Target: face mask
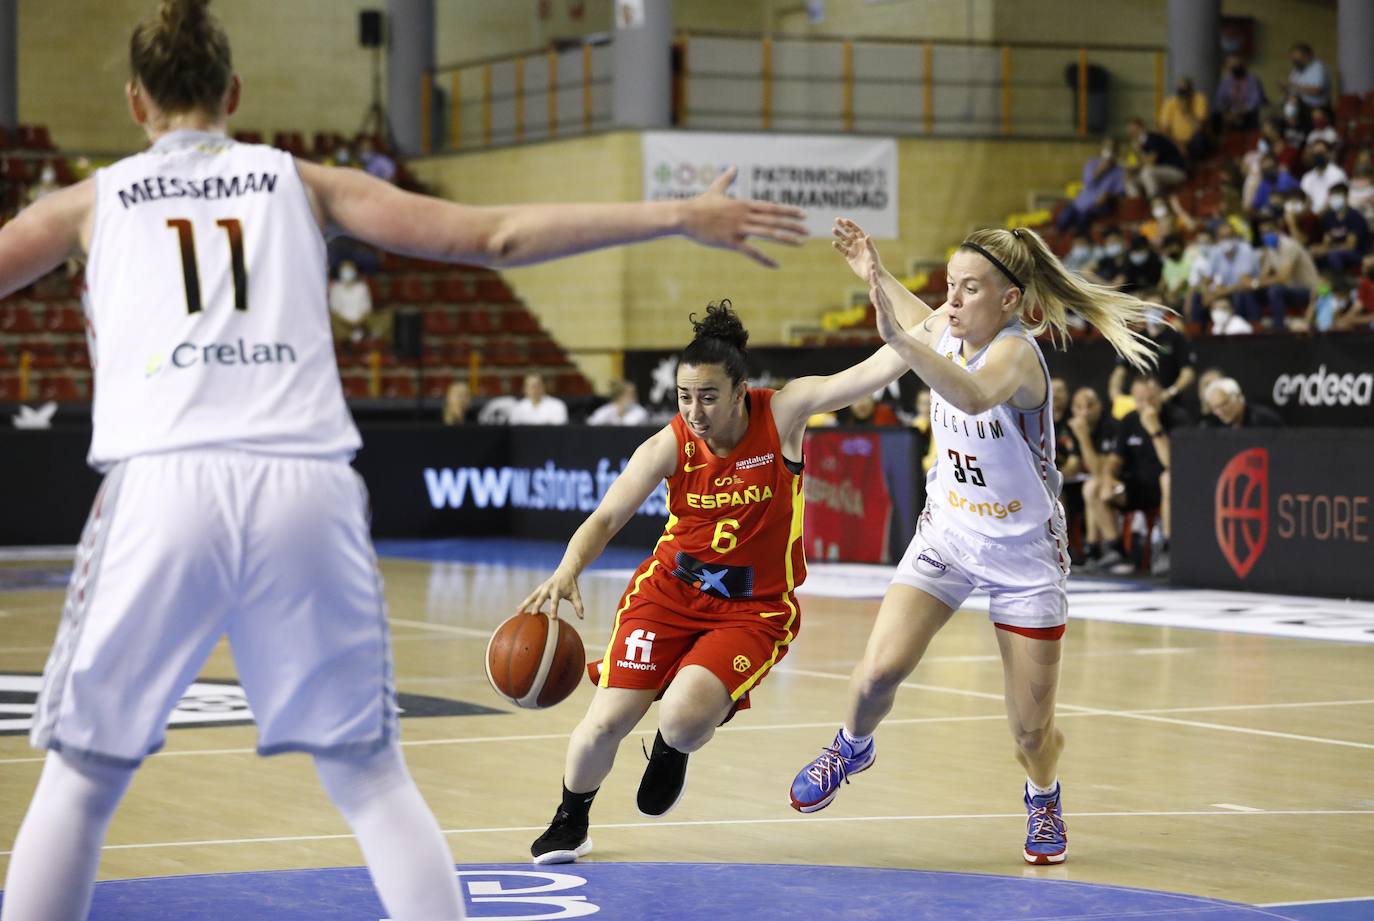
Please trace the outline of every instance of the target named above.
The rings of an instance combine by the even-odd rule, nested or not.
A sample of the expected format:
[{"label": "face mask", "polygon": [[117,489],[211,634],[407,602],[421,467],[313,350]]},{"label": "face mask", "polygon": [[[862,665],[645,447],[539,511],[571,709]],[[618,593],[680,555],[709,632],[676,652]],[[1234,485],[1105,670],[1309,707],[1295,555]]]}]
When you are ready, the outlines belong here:
[{"label": "face mask", "polygon": [[349,152],[346,150],[340,150],[336,155],[336,162],[341,165],[349,163],[351,158]]},{"label": "face mask", "polygon": [[1278,247],[1279,237],[1276,232],[1269,232],[1264,234],[1262,239],[1265,246],[1272,249]]},{"label": "face mask", "polygon": [[1138,250],[1130,252],[1129,259],[1133,265],[1143,265],[1148,259],[1148,252]]},{"label": "face mask", "polygon": [[1339,313],[1345,310],[1348,306],[1348,299],[1343,296],[1338,297],[1333,297],[1333,305],[1335,312]]},{"label": "face mask", "polygon": [[1256,145],[1261,154],[1269,154],[1272,150],[1272,146],[1267,138],[1261,138]]},{"label": "face mask", "polygon": [[1217,245],[1221,252],[1228,257],[1233,256],[1237,249],[1237,243],[1233,240],[1226,240]]},{"label": "face mask", "polygon": [[1081,244],[1074,244],[1071,249],[1071,256],[1078,258],[1083,258],[1089,253],[1090,249],[1087,245]]},{"label": "face mask", "polygon": [[1313,157],[1313,163],[1316,168],[1321,169],[1325,168],[1328,164],[1329,161],[1327,156],[1323,155],[1317,155]]},{"label": "face mask", "polygon": [[1344,195],[1330,195],[1329,200],[1330,206],[1333,211],[1340,211],[1345,207],[1346,199]]},{"label": "face mask", "polygon": [[1235,66],[1230,69],[1230,72],[1233,77],[1240,78],[1245,76],[1246,70],[1244,66]]},{"label": "face mask", "polygon": [[45,184],[53,184],[56,180],[55,171],[50,168],[45,168],[41,174],[41,181]]},{"label": "face mask", "polygon": [[1182,250],[1171,250],[1166,253],[1167,258],[1172,261],[1176,261],[1182,258]]},{"label": "face mask", "polygon": [[1285,211],[1290,214],[1299,215],[1303,213],[1305,209],[1304,203],[1300,201],[1290,201],[1285,204]]},{"label": "face mask", "polygon": [[1277,181],[1278,175],[1277,170],[1272,169],[1270,170],[1266,170],[1262,172],[1262,178],[1267,182],[1272,183]]},{"label": "face mask", "polygon": [[1179,86],[1177,89],[1177,95],[1181,97],[1186,98],[1191,95],[1192,91],[1191,87],[1185,86]]},{"label": "face mask", "polygon": [[1298,115],[1298,107],[1296,103],[1289,102],[1285,104],[1283,109],[1285,117],[1290,120],[1296,119]]},{"label": "face mask", "polygon": [[1104,250],[1107,255],[1111,257],[1116,257],[1120,256],[1123,250],[1122,244],[1118,242],[1110,242],[1105,245]]},{"label": "face mask", "polygon": [[357,279],[357,274],[356,268],[350,265],[342,266],[339,273],[340,279],[345,282],[351,282]]},{"label": "face mask", "polygon": [[1211,311],[1211,317],[1214,325],[1218,327],[1224,326],[1231,316],[1230,312],[1224,309],[1216,308]]},{"label": "face mask", "polygon": [[1100,155],[1102,159],[1108,159],[1113,157],[1114,153],[1113,149],[1109,148],[1103,148]]},{"label": "face mask", "polygon": [[1163,220],[1168,216],[1169,212],[1168,208],[1163,205],[1157,205],[1152,208],[1152,215],[1157,220]]}]

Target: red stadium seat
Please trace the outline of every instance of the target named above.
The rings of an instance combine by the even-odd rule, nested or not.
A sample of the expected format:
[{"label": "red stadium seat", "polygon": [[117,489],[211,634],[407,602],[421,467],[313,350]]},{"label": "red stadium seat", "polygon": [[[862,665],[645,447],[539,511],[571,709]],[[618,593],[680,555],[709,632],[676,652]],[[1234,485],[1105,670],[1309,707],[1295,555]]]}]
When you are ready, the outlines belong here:
[{"label": "red stadium seat", "polygon": [[19,381],[17,377],[8,375],[4,376],[0,376],[0,402],[16,402],[20,399],[19,392]]},{"label": "red stadium seat", "polygon": [[85,399],[84,390],[72,376],[64,374],[45,375],[37,384],[37,399],[45,401],[52,400],[61,402],[74,401]]},{"label": "red stadium seat", "polygon": [[502,331],[509,333],[536,334],[541,331],[539,324],[535,317],[521,305],[515,305],[500,312],[500,326]]},{"label": "red stadium seat", "polygon": [[457,304],[471,302],[474,298],[473,287],[469,278],[461,274],[454,273],[443,276],[438,284],[438,299],[444,302]]},{"label": "red stadium seat", "polygon": [[416,394],[416,383],[414,374],[408,373],[386,374],[382,380],[382,396],[389,398],[414,398]]},{"label": "red stadium seat", "polygon": [[415,274],[405,274],[395,279],[393,284],[392,299],[404,303],[422,303],[432,299],[432,289],[429,280]]},{"label": "red stadium seat", "polygon": [[423,311],[422,324],[424,333],[433,336],[450,336],[458,333],[459,327],[456,315],[447,309],[439,308],[433,308]]},{"label": "red stadium seat", "polygon": [[30,308],[21,304],[10,304],[0,308],[0,332],[16,334],[32,333],[39,331],[39,326]]},{"label": "red stadium seat", "polygon": [[498,277],[486,277],[479,280],[476,285],[476,296],[478,300],[494,303],[505,303],[514,299],[514,295],[504,282]]}]

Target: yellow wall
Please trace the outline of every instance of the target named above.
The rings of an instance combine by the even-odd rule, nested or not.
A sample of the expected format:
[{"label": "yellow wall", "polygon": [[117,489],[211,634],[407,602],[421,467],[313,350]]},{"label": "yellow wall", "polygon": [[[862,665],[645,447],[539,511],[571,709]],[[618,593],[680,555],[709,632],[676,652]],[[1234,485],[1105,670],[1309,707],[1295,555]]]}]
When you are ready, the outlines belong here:
[{"label": "yellow wall", "polygon": [[[784,267],[769,272],[734,254],[708,250],[674,238],[502,273],[562,344],[574,350],[679,346],[688,332],[687,315],[710,301],[729,296],[742,311],[755,345],[781,344],[789,322],[817,322],[823,310],[845,305],[858,284],[824,240],[814,240],[793,251],[774,248]],[[1025,209],[1029,190],[1059,190],[1076,175],[1095,145],[1044,141],[989,142],[950,140],[899,140],[900,240],[882,242],[883,253],[893,270],[904,271],[912,258],[943,262],[947,249],[974,225],[997,222],[1007,213]],[[640,140],[636,133],[618,132],[588,138],[430,159],[415,164],[416,172],[446,197],[474,204],[513,202],[637,200],[642,194]],[[613,371],[610,357],[578,355],[579,362],[592,379],[602,383]]]},{"label": "yellow wall", "polygon": [[[235,64],[244,82],[243,101],[234,127],[269,132],[276,130],[326,130],[352,133],[358,130],[371,96],[371,57],[357,42],[357,11],[382,5],[376,0],[333,0],[307,3],[272,0],[222,0],[210,6],[229,34]],[[154,0],[26,0],[19,5],[19,120],[49,125],[56,143],[70,150],[125,152],[144,146],[142,135],[127,118],[122,88],[128,76],[128,41],[134,25],[157,4]]]}]

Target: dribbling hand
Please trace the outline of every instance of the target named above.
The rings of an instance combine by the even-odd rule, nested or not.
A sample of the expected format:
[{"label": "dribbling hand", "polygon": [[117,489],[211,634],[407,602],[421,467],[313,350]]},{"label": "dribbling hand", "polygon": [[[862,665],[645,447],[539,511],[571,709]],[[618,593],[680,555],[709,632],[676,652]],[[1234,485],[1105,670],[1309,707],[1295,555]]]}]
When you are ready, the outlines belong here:
[{"label": "dribbling hand", "polygon": [[550,615],[557,619],[560,605],[565,599],[570,602],[578,619],[585,619],[584,606],[575,575],[566,574],[559,570],[543,583],[520,604],[518,613],[539,613],[546,602],[550,602]]},{"label": "dribbling hand", "polygon": [[683,234],[694,241],[710,247],[733,250],[766,267],[776,268],[779,263],[748,243],[749,238],[754,237],[791,246],[799,246],[808,236],[807,228],[802,222],[803,212],[796,208],[754,200],[736,200],[724,194],[737,176],[737,167],[731,167],[719,175],[705,192],[686,202]]},{"label": "dribbling hand", "polygon": [[879,255],[870,237],[854,222],[844,218],[837,218],[833,231],[834,239],[831,244],[846,260],[851,269],[861,279],[867,282],[875,268],[880,274],[883,269]]}]

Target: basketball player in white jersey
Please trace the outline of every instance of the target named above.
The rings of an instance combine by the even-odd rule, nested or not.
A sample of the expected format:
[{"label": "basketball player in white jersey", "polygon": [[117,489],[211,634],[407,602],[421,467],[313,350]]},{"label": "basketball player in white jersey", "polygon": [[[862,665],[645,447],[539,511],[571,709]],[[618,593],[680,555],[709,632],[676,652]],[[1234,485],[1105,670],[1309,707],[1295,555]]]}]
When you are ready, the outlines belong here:
[{"label": "basketball player in white jersey", "polygon": [[162,745],[167,716],[224,633],[259,729],[259,752],[308,751],[330,796],[351,823],[390,918],[439,921],[463,916],[451,856],[400,755],[384,602],[368,531],[366,491],[348,462],[360,443],[337,378],[327,307],[325,230],[336,228],[377,246],[427,258],[491,265],[526,263],[676,233],[772,264],[747,238],[797,243],[805,232],[794,209],[726,198],[727,174],[707,194],[690,202],[474,208],[408,194],[358,171],[299,163],[281,150],[234,143],[224,131],[241,95],[226,36],[201,0],[165,0],[132,34],[128,106],[153,146],[37,203],[0,230],[0,297],[28,284],[75,252],[87,255],[88,315],[96,387],[89,462],[107,473],[88,519],[34,721],[32,743],[50,752],[13,850],[3,900],[2,921],[75,921],[86,916],[106,826],[137,765]]},{"label": "basketball player in white jersey", "polygon": [[[929,386],[936,462],[928,477],[926,508],[879,611],[863,658],[853,672],[845,721],[832,744],[798,774],[789,793],[793,807],[806,814],[826,807],[849,777],[872,766],[877,756],[873,733],[894,702],[896,690],[917,666],[930,640],[975,589],[987,591],[1004,669],[1006,703],[1018,759],[1028,772],[1024,798],[1029,816],[1023,858],[1034,865],[1062,862],[1068,849],[1056,768],[1064,737],[1053,721],[1062,639],[1067,617],[1066,583],[1069,567],[1051,418],[1049,373],[1035,336],[1047,330],[1063,338],[1070,309],[1098,328],[1120,353],[1139,366],[1150,362],[1148,340],[1133,331],[1149,305],[1110,289],[1088,283],[1068,272],[1033,230],[978,230],[963,242],[949,261],[947,303],[935,314],[883,269],[870,239],[852,222],[841,221],[836,246],[869,284],[881,335]],[[909,333],[893,317],[894,300],[926,319]]]}]

